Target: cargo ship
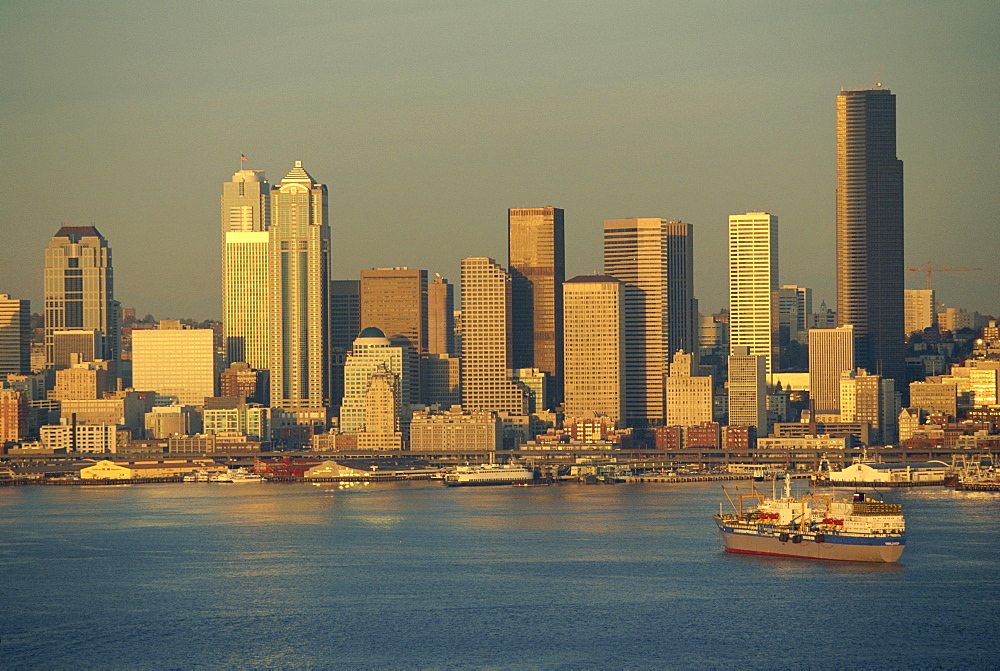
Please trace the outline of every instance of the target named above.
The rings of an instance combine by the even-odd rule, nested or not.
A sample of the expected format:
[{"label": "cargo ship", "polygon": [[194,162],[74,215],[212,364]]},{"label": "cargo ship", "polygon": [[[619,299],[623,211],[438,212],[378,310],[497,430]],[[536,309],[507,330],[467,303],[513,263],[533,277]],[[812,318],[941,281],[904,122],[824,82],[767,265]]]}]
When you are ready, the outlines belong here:
[{"label": "cargo ship", "polygon": [[804,496],[798,499],[792,496],[790,478],[786,475],[783,495],[767,497],[757,492],[738,496],[738,502],[727,494],[733,513],[718,513],[715,517],[726,552],[735,553],[862,562],[896,562],[902,554],[906,540],[904,519],[901,504],[887,503],[860,492],[855,492],[852,497],[838,500],[827,496]]},{"label": "cargo ship", "polygon": [[503,485],[529,483],[535,479],[535,472],[521,465],[497,464],[487,464],[468,466],[459,466],[444,475],[444,485],[449,486]]}]

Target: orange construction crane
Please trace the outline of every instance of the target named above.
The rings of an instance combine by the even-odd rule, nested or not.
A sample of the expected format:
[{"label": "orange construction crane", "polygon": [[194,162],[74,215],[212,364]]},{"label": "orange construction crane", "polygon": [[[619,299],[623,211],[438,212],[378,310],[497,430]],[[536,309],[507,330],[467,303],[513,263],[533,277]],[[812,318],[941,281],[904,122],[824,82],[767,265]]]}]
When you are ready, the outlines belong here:
[{"label": "orange construction crane", "polygon": [[982,270],[982,268],[958,268],[938,267],[934,267],[931,262],[927,262],[926,267],[910,268],[909,271],[914,272],[927,272],[926,288],[931,291],[932,287],[932,272],[951,271],[969,271]]}]

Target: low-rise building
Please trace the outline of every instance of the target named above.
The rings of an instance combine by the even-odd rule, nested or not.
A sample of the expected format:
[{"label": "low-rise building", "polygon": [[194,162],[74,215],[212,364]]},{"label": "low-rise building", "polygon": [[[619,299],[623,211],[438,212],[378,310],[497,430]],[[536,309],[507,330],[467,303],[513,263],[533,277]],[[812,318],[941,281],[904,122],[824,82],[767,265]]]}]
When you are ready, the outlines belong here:
[{"label": "low-rise building", "polygon": [[446,412],[417,411],[413,413],[410,428],[410,449],[414,452],[436,452],[463,453],[481,451],[487,452],[501,449],[503,433],[501,421],[494,412],[484,411],[465,413],[458,407],[454,407]]},{"label": "low-rise building", "polygon": [[830,481],[835,482],[878,483],[903,482],[943,482],[945,478],[950,472],[950,465],[940,461],[892,464],[868,463],[855,463],[841,470],[830,472]]},{"label": "low-rise building", "polygon": [[158,460],[121,462],[108,460],[101,460],[95,464],[81,469],[79,475],[80,479],[97,479],[126,480],[148,478],[157,478],[176,477],[195,471],[216,471],[225,470],[225,467],[209,460]]}]

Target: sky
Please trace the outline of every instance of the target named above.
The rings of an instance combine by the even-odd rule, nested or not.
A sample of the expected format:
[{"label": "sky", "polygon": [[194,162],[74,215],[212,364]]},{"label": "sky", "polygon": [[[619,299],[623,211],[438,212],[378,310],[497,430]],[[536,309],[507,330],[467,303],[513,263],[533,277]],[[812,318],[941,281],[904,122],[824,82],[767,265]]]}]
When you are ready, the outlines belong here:
[{"label": "sky", "polygon": [[[488,255],[505,265],[507,208],[553,205],[565,209],[568,277],[602,270],[602,220],[655,216],[694,224],[695,290],[703,313],[716,312],[727,304],[727,215],[763,209],[779,217],[780,283],[813,287],[814,305],[834,306],[835,97],[841,89],[883,85],[897,95],[897,154],[904,164],[906,266],[980,267],[975,271],[934,273],[937,298],[948,305],[1000,316],[1000,237],[996,222],[1000,176],[1000,10],[994,1],[658,1],[246,0],[137,2],[36,0],[0,3],[0,166],[7,185],[0,209],[0,290],[41,309],[44,247],[62,225],[95,225],[113,247],[116,298],[142,316],[205,319],[221,317],[219,229],[221,185],[242,167],[263,169],[273,185],[300,160],[312,176],[329,187],[332,279],[356,279],[362,269],[399,266],[428,269],[457,284],[460,259]],[[923,289],[927,274],[907,272],[906,287]]]}]

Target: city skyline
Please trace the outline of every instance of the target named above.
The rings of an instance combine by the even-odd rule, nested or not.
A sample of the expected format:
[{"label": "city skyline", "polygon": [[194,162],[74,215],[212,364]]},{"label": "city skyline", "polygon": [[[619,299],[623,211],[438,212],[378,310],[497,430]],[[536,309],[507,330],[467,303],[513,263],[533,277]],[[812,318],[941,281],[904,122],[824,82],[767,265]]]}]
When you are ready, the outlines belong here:
[{"label": "city skyline", "polygon": [[[40,310],[41,280],[29,261],[60,225],[95,225],[116,247],[116,299],[161,317],[220,318],[216,185],[238,168],[266,169],[274,178],[299,157],[331,187],[332,278],[353,279],[365,268],[403,266],[425,268],[455,281],[461,257],[504,257],[506,209],[555,203],[566,211],[567,277],[600,270],[600,223],[607,218],[654,217],[690,222],[700,231],[694,274],[703,313],[725,305],[725,227],[728,214],[763,209],[782,215],[782,282],[813,287],[815,301],[834,305],[834,99],[838,90],[885,83],[899,98],[898,155],[906,160],[906,268],[924,264],[981,267],[981,271],[935,275],[937,296],[948,305],[994,313],[998,273],[982,231],[996,205],[994,183],[997,136],[990,121],[998,93],[986,2],[939,7],[887,2],[872,6],[718,8],[674,3],[643,6],[623,15],[610,7],[582,6],[569,23],[562,8],[451,3],[362,5],[334,2],[306,20],[285,22],[282,2],[262,4],[236,18],[219,8],[201,7],[183,14],[161,6],[144,13],[123,3],[76,8],[57,1],[1,9],[6,29],[2,73],[10,88],[2,107],[11,129],[3,162],[14,189],[29,193],[36,175],[58,170],[75,176],[42,199],[9,199],[3,229],[11,247],[26,250],[0,269],[0,289]],[[270,121],[290,112],[320,124],[318,136]],[[760,51],[742,38],[751,29],[774,46]],[[127,175],[143,188],[115,187],[117,175]],[[932,95],[958,82],[963,96]],[[921,287],[922,274],[906,273],[906,287]],[[262,39],[281,23],[283,40]],[[310,44],[290,54],[281,44]],[[374,233],[380,245],[362,244]],[[539,39],[558,31],[562,40]]]}]

